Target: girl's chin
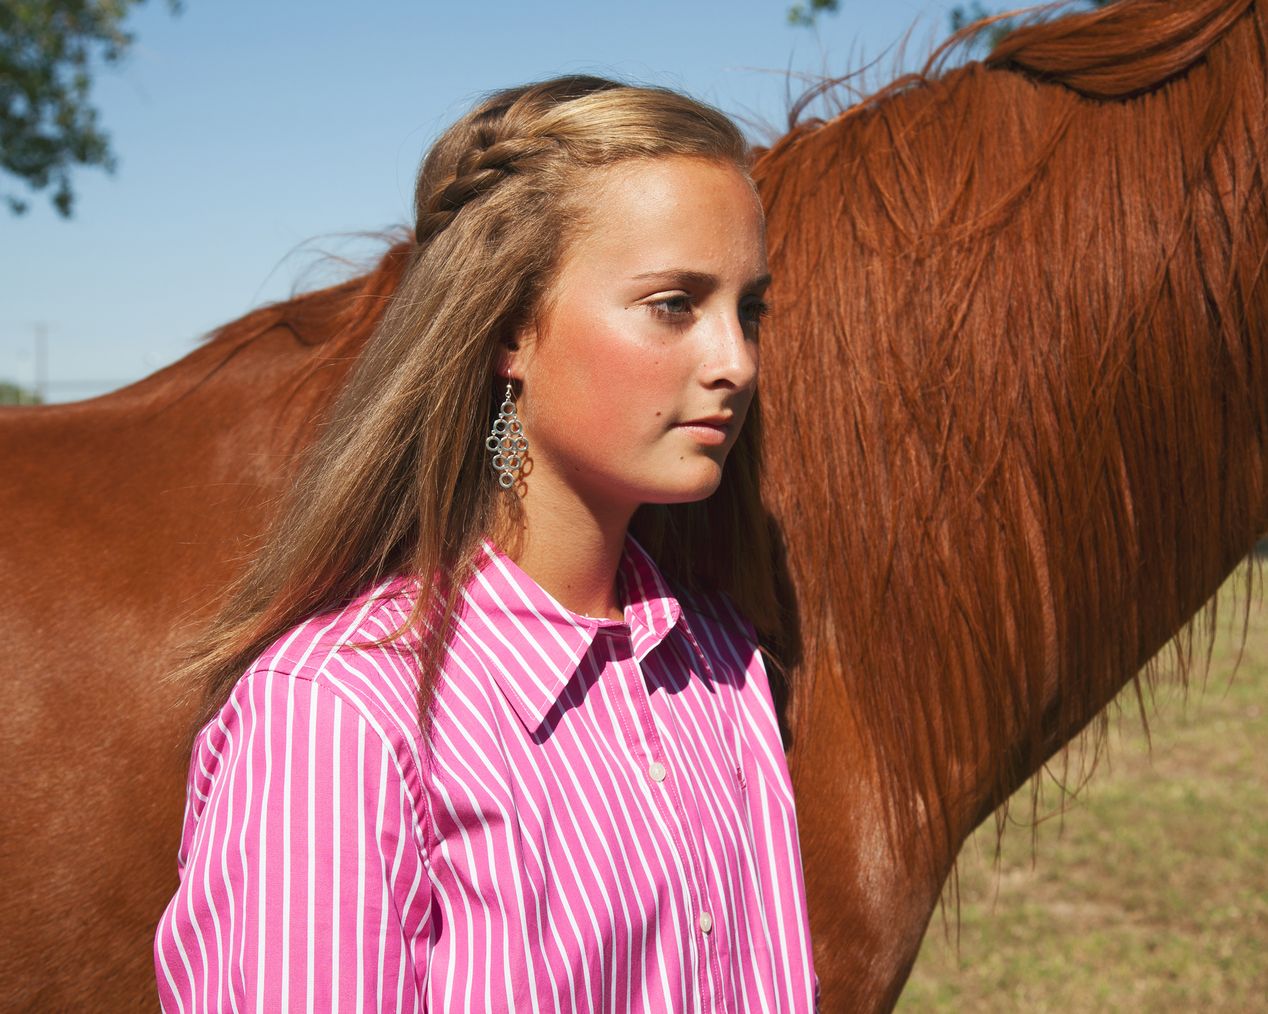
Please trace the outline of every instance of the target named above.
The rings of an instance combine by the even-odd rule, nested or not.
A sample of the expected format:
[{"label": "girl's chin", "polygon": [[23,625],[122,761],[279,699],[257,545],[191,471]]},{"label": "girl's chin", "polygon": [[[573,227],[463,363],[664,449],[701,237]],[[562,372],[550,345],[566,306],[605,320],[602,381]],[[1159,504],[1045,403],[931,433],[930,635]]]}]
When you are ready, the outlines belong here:
[{"label": "girl's chin", "polygon": [[700,469],[696,475],[683,477],[683,481],[670,487],[662,486],[653,491],[646,497],[645,502],[666,504],[694,502],[707,498],[715,492],[720,484],[723,469],[715,465],[710,470]]}]

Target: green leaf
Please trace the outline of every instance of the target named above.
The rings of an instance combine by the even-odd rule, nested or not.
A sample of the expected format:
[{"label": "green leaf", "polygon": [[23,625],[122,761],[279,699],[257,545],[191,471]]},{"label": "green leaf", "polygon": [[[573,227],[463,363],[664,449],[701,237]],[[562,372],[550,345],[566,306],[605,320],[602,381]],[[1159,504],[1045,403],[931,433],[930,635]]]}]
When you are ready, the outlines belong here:
[{"label": "green leaf", "polygon": [[[116,64],[126,55],[135,37],[123,27],[130,10],[147,0],[5,0],[0,6],[0,171],[33,193],[55,186],[48,198],[61,215],[70,216],[74,201],[70,172],[77,167],[92,167],[111,172],[117,163],[107,134],[97,126],[97,111],[91,101],[91,83],[100,64]],[[3,198],[12,215],[26,212],[28,200],[7,193]],[[173,15],[182,9],[181,0],[166,0]]]}]

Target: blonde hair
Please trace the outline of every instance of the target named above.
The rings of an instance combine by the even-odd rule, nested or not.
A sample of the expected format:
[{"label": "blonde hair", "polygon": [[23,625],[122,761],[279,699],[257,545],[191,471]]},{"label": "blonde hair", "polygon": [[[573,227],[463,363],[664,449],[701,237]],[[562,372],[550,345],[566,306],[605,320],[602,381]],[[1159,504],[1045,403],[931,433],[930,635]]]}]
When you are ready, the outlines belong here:
[{"label": "blonde hair", "polygon": [[[422,162],[415,191],[417,247],[384,313],[308,451],[259,552],[234,587],[226,605],[190,650],[172,678],[203,696],[193,732],[215,717],[241,674],[271,643],[306,618],[341,606],[396,572],[417,575],[438,594],[420,597],[407,621],[390,638],[424,627],[432,633],[419,647],[419,721],[425,718],[459,600],[485,535],[515,531],[521,508],[517,497],[498,487],[484,444],[506,387],[494,374],[498,344],[544,313],[563,251],[589,222],[584,195],[588,174],[627,160],[692,156],[734,166],[749,180],[751,152],[741,133],[723,113],[675,92],[587,76],[566,76],[492,93],[441,135]],[[774,625],[777,610],[770,584],[769,536],[759,497],[760,410],[755,397],[715,494],[700,503],[641,506],[630,528],[684,590],[724,590],[760,630]]]}]

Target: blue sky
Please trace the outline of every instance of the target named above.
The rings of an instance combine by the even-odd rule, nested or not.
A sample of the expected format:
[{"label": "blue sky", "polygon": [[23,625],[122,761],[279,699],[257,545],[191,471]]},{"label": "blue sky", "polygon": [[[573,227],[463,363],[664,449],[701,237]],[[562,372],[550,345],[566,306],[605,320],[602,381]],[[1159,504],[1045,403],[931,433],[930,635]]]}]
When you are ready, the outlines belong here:
[{"label": "blue sky", "polygon": [[[408,223],[414,171],[433,138],[486,91],[564,73],[587,72],[673,87],[719,106],[759,138],[744,119],[782,126],[789,95],[801,90],[796,74],[841,73],[878,60],[863,82],[871,88],[914,65],[948,32],[951,2],[842,0],[840,13],[823,17],[814,31],[786,24],[787,0],[626,0],[622,2],[434,3],[423,0],[186,0],[182,14],[172,16],[163,0],[151,0],[130,18],[138,40],[124,66],[101,71],[93,93],[119,160],[118,172],[77,171],[75,216],[63,221],[39,194],[24,217],[0,215],[0,377],[33,387],[37,375],[35,334],[45,332],[48,400],[87,398],[149,374],[194,349],[201,334],[266,302],[334,279],[317,261],[322,251],[364,257],[370,247],[345,235]],[[905,59],[897,45],[911,28]],[[0,177],[0,190],[19,192]]]}]

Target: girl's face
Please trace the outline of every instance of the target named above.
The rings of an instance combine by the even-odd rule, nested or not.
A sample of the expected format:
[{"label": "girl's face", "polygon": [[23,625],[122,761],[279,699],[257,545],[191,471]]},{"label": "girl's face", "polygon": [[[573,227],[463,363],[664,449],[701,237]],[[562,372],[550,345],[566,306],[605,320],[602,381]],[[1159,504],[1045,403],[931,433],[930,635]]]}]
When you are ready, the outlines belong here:
[{"label": "girl's face", "polygon": [[519,333],[519,349],[505,354],[502,373],[523,380],[517,406],[532,463],[525,477],[530,496],[570,496],[596,513],[631,513],[639,504],[687,502],[707,497],[718,487],[726,458],[737,437],[756,388],[758,372],[758,323],[768,280],[762,207],[747,180],[732,166],[694,158],[672,157],[624,162],[596,173],[590,194],[590,227],[565,253],[553,292],[553,307],[538,331],[529,326]]}]

